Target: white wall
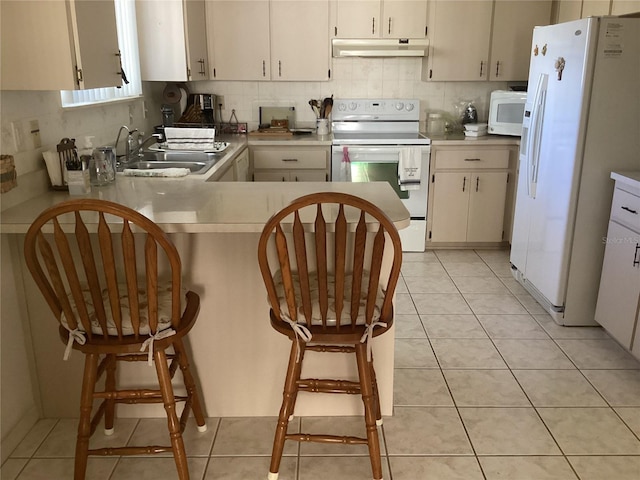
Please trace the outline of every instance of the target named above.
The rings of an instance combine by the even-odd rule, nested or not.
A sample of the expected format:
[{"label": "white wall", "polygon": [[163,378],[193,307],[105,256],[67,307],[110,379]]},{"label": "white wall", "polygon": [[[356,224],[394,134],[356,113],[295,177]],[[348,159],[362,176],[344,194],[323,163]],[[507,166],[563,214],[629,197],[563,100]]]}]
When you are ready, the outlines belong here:
[{"label": "white wall", "polygon": [[[102,106],[62,109],[59,92],[1,91],[0,96],[0,153],[13,155],[18,177],[18,186],[0,196],[0,210],[4,210],[47,191],[49,187],[42,151],[55,149],[60,140],[65,137],[80,139],[87,135],[95,135],[94,146],[114,142],[119,127],[125,123],[144,130],[146,122],[143,118],[143,103],[141,99],[131,102],[121,102]],[[30,345],[20,273],[12,259],[22,254],[12,248],[10,236],[2,235],[0,247],[1,276],[0,293],[0,365],[1,371],[0,430],[2,461],[7,457],[37,419],[41,411],[36,383],[32,380],[35,369]],[[35,149],[30,131],[30,122],[38,120],[42,147]],[[14,142],[14,128],[18,133],[18,143]]]}]

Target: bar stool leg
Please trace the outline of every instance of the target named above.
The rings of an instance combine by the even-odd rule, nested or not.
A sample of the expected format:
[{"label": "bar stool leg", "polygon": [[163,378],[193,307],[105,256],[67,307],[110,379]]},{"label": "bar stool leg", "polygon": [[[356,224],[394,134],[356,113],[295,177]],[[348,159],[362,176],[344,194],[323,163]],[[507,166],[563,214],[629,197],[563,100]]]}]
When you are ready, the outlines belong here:
[{"label": "bar stool leg", "polygon": [[[268,480],[275,480],[278,478],[279,468],[283,452],[289,421],[294,411],[298,390],[297,382],[300,378],[305,345],[304,343],[293,340],[292,343],[283,394],[283,400],[279,414],[278,422],[275,435],[268,478]],[[298,362],[298,345],[301,350]]]},{"label": "bar stool leg", "polygon": [[[108,354],[107,359],[105,387],[106,391],[112,392],[116,390],[116,376],[117,360],[115,354]],[[114,433],[115,409],[115,399],[109,399],[111,400],[106,400],[104,430],[105,435],[109,436]]]},{"label": "bar stool leg", "polygon": [[176,404],[173,390],[171,382],[171,377],[167,363],[167,358],[164,350],[156,350],[154,353],[156,369],[167,417],[172,449],[179,480],[189,480],[189,474],[187,460],[181,430],[180,423],[176,411]]},{"label": "bar stool leg", "polygon": [[184,383],[191,401],[191,406],[197,426],[198,431],[202,433],[206,431],[207,427],[200,398],[199,392],[190,368],[189,359],[184,345],[182,339],[178,339],[173,343],[174,349],[178,357],[178,361],[183,375]]},{"label": "bar stool leg", "polygon": [[355,345],[362,399],[364,404],[365,418],[368,446],[374,480],[382,480],[382,469],[379,437],[376,422],[376,409],[375,405],[371,374],[372,367],[367,359],[366,344],[360,343]]},{"label": "bar stool leg", "polygon": [[80,417],[79,421],[76,447],[74,471],[74,480],[85,480],[86,472],[88,458],[89,441],[91,434],[91,417],[93,402],[93,396],[97,378],[98,354],[93,353],[85,354],[85,364],[81,395]]}]

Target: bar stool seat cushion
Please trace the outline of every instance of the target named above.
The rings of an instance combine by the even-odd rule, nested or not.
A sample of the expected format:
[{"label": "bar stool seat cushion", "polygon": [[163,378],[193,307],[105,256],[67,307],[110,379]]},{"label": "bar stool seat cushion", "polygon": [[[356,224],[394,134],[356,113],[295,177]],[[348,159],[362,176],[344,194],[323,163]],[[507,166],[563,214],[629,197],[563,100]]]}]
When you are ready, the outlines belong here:
[{"label": "bar stool seat cushion", "polygon": [[[309,273],[310,291],[312,308],[311,325],[322,325],[322,318],[320,310],[320,293],[317,272]],[[327,326],[335,326],[337,322],[337,316],[335,308],[335,275],[328,274],[327,282],[328,298]],[[369,288],[369,272],[364,271],[359,305],[356,325],[366,325],[365,310],[366,300]],[[284,293],[284,285],[282,279],[281,271],[277,271],[274,277],[276,290],[280,299],[280,307],[282,318],[288,320],[293,320],[290,316]],[[299,274],[294,273],[295,296],[298,307],[298,316],[297,323],[308,326],[308,321],[304,316],[302,298],[298,287],[299,283]],[[344,297],[345,306],[341,314],[340,325],[351,325],[350,304],[350,298]],[[373,320],[377,321],[380,317],[380,307],[384,300],[384,290],[378,285]],[[344,278],[345,285],[344,292],[351,292],[353,276],[347,273]]]},{"label": "bar stool seat cushion", "polygon": [[[171,307],[172,303],[171,294],[171,282],[163,282],[158,285],[158,331],[162,331],[171,327]],[[118,284],[119,297],[122,315],[122,335],[134,335],[132,323],[126,284]],[[138,288],[138,297],[140,316],[139,335],[149,335],[150,331],[149,327],[147,291],[143,288]],[[91,325],[92,333],[102,335],[103,332],[99,322],[89,288],[83,287],[82,292]],[[110,307],[109,292],[106,288],[101,291],[107,324],[107,334],[117,337],[118,333],[111,308]],[[70,293],[68,297],[74,312],[78,315],[78,310],[72,295]],[[184,305],[186,289],[181,289],[181,314],[184,310]],[[61,323],[68,328],[68,323],[63,313]],[[83,331],[82,326],[78,322],[78,329]]]}]

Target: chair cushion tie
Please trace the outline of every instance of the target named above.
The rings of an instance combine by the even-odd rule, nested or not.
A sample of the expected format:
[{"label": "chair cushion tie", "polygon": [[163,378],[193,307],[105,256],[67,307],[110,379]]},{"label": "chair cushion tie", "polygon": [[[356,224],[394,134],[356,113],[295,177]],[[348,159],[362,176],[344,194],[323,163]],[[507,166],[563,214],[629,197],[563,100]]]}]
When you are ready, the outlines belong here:
[{"label": "chair cushion tie", "polygon": [[154,353],[153,344],[154,341],[166,338],[176,334],[176,331],[170,328],[156,332],[154,335],[150,335],[141,345],[140,351],[143,352],[148,349],[148,358],[147,362],[150,367],[153,363],[153,351]]},{"label": "chair cushion tie", "polygon": [[366,343],[367,347],[367,358],[368,362],[372,362],[372,344],[370,341],[373,337],[373,331],[375,327],[379,326],[383,327],[387,327],[387,323],[376,320],[370,324],[365,328],[365,331],[360,340],[361,343]]},{"label": "chair cushion tie", "polygon": [[[84,345],[86,342],[85,332],[77,328],[73,329],[69,328],[66,320],[61,322],[64,327],[69,333],[67,344],[64,352],[63,359],[65,362],[69,359],[72,349],[73,343],[76,342],[81,345]],[[64,313],[62,313],[62,317],[64,317]]]},{"label": "chair cushion tie", "polygon": [[299,343],[301,338],[306,342],[310,341],[312,337],[310,330],[305,326],[301,324],[295,322],[289,318],[285,318],[285,320],[290,325],[294,332],[296,339],[297,348],[296,363],[300,363],[300,353],[301,351]]}]

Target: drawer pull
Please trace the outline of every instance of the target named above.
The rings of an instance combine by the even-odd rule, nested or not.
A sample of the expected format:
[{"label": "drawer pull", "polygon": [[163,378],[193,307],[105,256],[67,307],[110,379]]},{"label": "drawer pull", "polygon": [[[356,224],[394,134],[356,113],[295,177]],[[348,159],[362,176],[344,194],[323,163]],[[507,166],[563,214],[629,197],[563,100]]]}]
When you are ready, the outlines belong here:
[{"label": "drawer pull", "polygon": [[287,162],[296,162],[299,160],[296,158],[283,158],[282,161]]},{"label": "drawer pull", "polygon": [[622,209],[636,215],[639,213],[637,211],[625,206],[621,206],[621,210]]},{"label": "drawer pull", "polygon": [[481,161],[481,159],[479,158],[465,158],[464,161],[469,162],[474,162]]},{"label": "drawer pull", "polygon": [[633,267],[640,265],[640,258],[639,254],[640,250],[640,244],[636,244],[634,256]]}]

